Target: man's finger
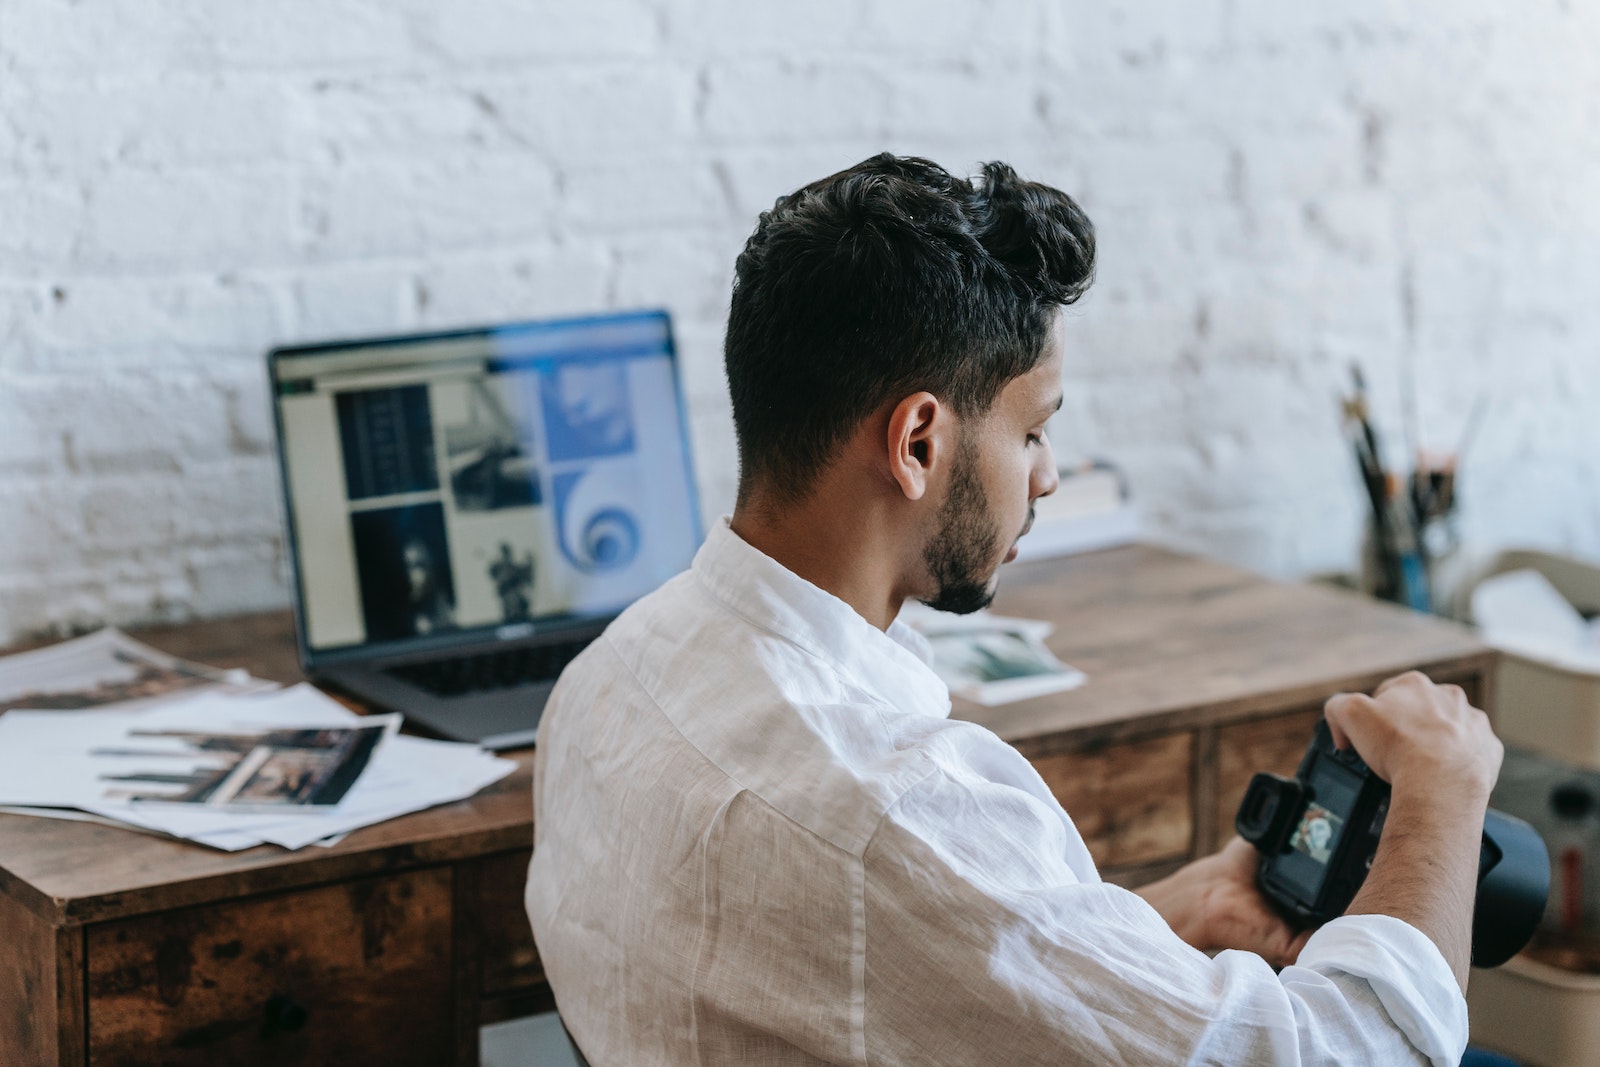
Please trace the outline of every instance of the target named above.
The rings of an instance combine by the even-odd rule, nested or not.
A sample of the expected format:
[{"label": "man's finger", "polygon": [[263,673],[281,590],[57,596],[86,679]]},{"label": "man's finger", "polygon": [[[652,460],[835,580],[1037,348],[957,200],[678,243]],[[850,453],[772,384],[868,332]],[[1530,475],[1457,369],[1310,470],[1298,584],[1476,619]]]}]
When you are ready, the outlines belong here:
[{"label": "man's finger", "polygon": [[1374,697],[1382,696],[1387,690],[1398,685],[1415,685],[1419,683],[1431,683],[1427,676],[1418,671],[1412,670],[1389,678],[1380,683],[1374,691]]},{"label": "man's finger", "polygon": [[1362,694],[1340,693],[1329,698],[1324,704],[1324,716],[1329,726],[1336,747],[1342,750],[1352,748],[1352,743],[1343,723],[1344,718],[1359,702],[1371,700]]}]

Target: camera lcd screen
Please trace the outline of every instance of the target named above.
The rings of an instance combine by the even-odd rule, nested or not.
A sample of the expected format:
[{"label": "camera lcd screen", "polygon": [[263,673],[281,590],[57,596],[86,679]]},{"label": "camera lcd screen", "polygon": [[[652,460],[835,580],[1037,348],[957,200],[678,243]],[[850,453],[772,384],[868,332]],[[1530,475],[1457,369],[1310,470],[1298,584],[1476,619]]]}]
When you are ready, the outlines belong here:
[{"label": "camera lcd screen", "polygon": [[1359,792],[1359,782],[1335,766],[1319,761],[1310,778],[1311,799],[1290,840],[1290,846],[1319,864],[1328,864],[1338,844],[1344,825]]},{"label": "camera lcd screen", "polygon": [[1326,758],[1318,758],[1304,777],[1308,795],[1306,807],[1290,833],[1285,850],[1273,857],[1269,869],[1264,868],[1264,874],[1277,889],[1308,908],[1317,907],[1325,890],[1328,874],[1340,847],[1346,826],[1360,794],[1361,782],[1352,772]]}]

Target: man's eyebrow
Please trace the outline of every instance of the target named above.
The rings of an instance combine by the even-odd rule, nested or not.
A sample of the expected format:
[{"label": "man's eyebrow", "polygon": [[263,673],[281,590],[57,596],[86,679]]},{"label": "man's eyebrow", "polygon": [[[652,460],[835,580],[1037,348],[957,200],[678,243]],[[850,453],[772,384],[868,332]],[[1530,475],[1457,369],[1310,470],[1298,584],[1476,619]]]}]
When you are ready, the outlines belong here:
[{"label": "man's eyebrow", "polygon": [[1064,401],[1064,393],[1058,393],[1055,399],[1054,403],[1043,409],[1044,417],[1047,419],[1062,408]]}]

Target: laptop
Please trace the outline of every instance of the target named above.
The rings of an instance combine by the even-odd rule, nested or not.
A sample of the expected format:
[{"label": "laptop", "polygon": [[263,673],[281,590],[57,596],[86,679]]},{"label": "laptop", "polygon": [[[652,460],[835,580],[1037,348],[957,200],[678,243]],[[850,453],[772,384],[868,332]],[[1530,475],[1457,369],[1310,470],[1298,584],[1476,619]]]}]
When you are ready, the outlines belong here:
[{"label": "laptop", "polygon": [[302,667],[313,680],[404,716],[440,735],[502,749],[534,742],[542,709],[561,669],[625,607],[688,566],[702,538],[670,321],[663,311],[644,311],[456,331],[277,348],[268,355],[294,577],[297,633]]}]

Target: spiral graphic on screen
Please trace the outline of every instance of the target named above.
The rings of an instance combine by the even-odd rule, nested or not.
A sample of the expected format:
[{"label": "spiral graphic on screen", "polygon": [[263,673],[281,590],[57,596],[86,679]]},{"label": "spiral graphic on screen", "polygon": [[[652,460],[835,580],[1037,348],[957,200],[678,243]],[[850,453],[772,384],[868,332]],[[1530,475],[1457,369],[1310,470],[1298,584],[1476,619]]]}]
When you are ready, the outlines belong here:
[{"label": "spiral graphic on screen", "polygon": [[632,563],[639,555],[642,538],[640,523],[626,502],[628,495],[625,478],[599,467],[580,472],[559,474],[554,481],[558,517],[560,551],[579,570],[592,573],[620,570]]},{"label": "spiral graphic on screen", "polygon": [[585,525],[582,538],[584,556],[594,570],[607,570],[624,566],[637,555],[639,544],[639,531],[630,514],[618,508],[608,508],[591,517]]}]

